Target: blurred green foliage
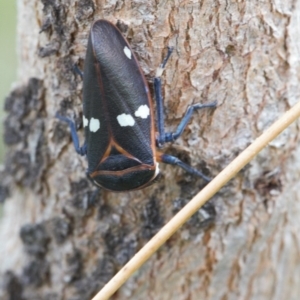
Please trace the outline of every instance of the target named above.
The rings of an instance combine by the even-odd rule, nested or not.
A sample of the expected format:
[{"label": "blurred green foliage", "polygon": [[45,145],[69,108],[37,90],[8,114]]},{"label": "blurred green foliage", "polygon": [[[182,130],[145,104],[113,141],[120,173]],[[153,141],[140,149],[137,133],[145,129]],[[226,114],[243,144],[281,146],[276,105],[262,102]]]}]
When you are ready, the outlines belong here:
[{"label": "blurred green foliage", "polygon": [[11,87],[12,82],[16,79],[17,58],[16,53],[16,21],[17,17],[16,10],[16,5],[15,1],[11,0],[0,0],[0,165],[3,161],[4,157],[5,149],[3,141],[3,130],[4,112],[3,108],[4,102],[5,97],[9,94]]}]

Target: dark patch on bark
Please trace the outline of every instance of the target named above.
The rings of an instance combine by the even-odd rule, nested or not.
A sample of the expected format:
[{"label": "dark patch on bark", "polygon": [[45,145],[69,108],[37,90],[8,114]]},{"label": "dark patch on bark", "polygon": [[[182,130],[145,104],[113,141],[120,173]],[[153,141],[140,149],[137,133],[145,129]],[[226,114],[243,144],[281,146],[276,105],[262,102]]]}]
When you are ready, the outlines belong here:
[{"label": "dark patch on bark", "polygon": [[72,91],[76,90],[77,86],[77,82],[75,79],[74,63],[70,55],[58,59],[57,63],[60,67],[60,79],[61,81],[66,83]]},{"label": "dark patch on bark", "polygon": [[42,24],[42,26],[40,32],[40,33],[44,32],[48,32],[50,35],[52,32],[51,28],[52,29],[51,19],[48,17],[46,18],[45,18]]},{"label": "dark patch on bark", "polygon": [[[213,225],[216,219],[217,213],[213,201],[210,201],[205,204],[188,220],[184,226],[185,229],[188,229],[191,236],[196,235],[203,230],[208,228]],[[190,178],[186,177],[178,183],[181,189],[180,198],[173,201],[173,213],[174,215],[178,213],[195,195],[199,191],[208,183],[200,179],[201,181],[200,185],[198,184],[199,178],[192,176],[188,177]]]},{"label": "dark patch on bark", "polygon": [[67,264],[67,269],[65,273],[66,280],[69,284],[78,279],[81,278],[83,269],[83,264],[82,255],[80,251],[81,250],[75,249],[73,253],[67,256],[66,260]]},{"label": "dark patch on bark", "polygon": [[[109,255],[104,255],[102,259],[100,259],[96,266],[96,268],[93,272],[91,276],[91,278],[93,282],[102,286],[108,282],[114,275],[116,273],[116,269],[113,261]],[[98,281],[99,283],[96,282]]]},{"label": "dark patch on bark", "polygon": [[43,259],[33,259],[28,265],[24,267],[22,275],[22,281],[24,285],[31,285],[35,287],[39,287],[43,285],[45,283],[49,281],[50,269],[49,263]]},{"label": "dark patch on bark", "polygon": [[183,177],[183,179],[178,182],[178,184],[180,187],[180,194],[183,199],[190,199],[200,190],[204,188],[207,184],[207,182],[202,179],[199,179],[198,177],[188,174],[188,175]]},{"label": "dark patch on bark", "polygon": [[101,197],[102,193],[101,194],[101,189],[97,188],[94,190],[92,190],[88,192],[88,201],[89,207],[99,207],[99,208],[103,205],[103,201],[101,201]]},{"label": "dark patch on bark", "polygon": [[52,6],[57,5],[58,1],[56,0],[41,0],[42,4],[44,5],[44,9],[48,9],[49,6]]},{"label": "dark patch on bark", "polygon": [[235,46],[231,44],[232,45],[227,45],[227,47],[225,49],[225,53],[230,56],[234,56],[235,55],[237,51],[236,52],[236,48]]},{"label": "dark patch on bark", "polygon": [[[79,210],[87,210],[98,205],[100,202],[101,197],[101,193],[99,189],[94,190],[90,190],[91,185],[87,185],[85,192],[83,189],[81,192],[75,193],[73,198],[71,199],[71,203],[73,207]],[[83,179],[79,182],[83,182],[86,180],[84,179]]]},{"label": "dark patch on bark", "polygon": [[94,2],[91,0],[80,0],[77,2],[76,17],[79,22],[89,19],[94,14],[95,8]]},{"label": "dark patch on bark", "polygon": [[144,208],[141,215],[142,223],[141,234],[142,238],[149,240],[147,239],[149,239],[156,234],[163,225],[164,224],[164,220],[161,214],[160,209],[159,201],[155,198],[151,198]]},{"label": "dark patch on bark", "polygon": [[4,202],[5,200],[9,195],[9,189],[8,187],[4,185],[0,185],[0,204]]},{"label": "dark patch on bark", "polygon": [[[54,128],[53,141],[56,144],[58,144],[65,140],[65,139],[67,135],[70,139],[71,138],[69,128],[66,124],[58,120]],[[75,151],[74,152],[75,154]]]},{"label": "dark patch on bark", "polygon": [[[44,5],[43,10],[44,14],[48,17],[46,18],[49,19],[48,23],[51,23],[53,31],[55,31],[58,35],[59,36],[63,37],[65,33],[66,27],[67,10],[64,4],[63,6],[60,1],[56,0],[41,0],[42,4]],[[51,26],[47,25],[48,29]],[[43,28],[42,26],[41,31]]]},{"label": "dark patch on bark", "polygon": [[9,153],[7,156],[6,165],[6,169],[7,173],[11,175],[15,182],[27,187],[31,187],[38,183],[42,176],[42,171],[44,164],[44,159],[41,152],[41,146],[42,142],[40,142],[36,148],[37,151],[34,163],[32,161],[30,155],[24,151],[18,151],[13,153]]},{"label": "dark patch on bark", "polygon": [[75,281],[73,285],[76,287],[77,291],[76,296],[72,296],[72,300],[88,300],[92,298],[114,275],[116,271],[115,265],[112,258],[109,255],[105,256],[97,262],[94,271],[89,275],[83,276],[81,280]]},{"label": "dark patch on bark", "polygon": [[57,53],[60,47],[60,43],[57,41],[53,40],[54,41],[50,41],[52,42],[48,44],[43,47],[40,47],[38,53],[39,57],[43,58],[46,57],[53,55]]},{"label": "dark patch on bark", "polygon": [[[74,229],[85,225],[83,225],[87,217],[88,217],[94,213],[94,208],[98,209],[102,206],[101,195],[101,191],[97,189],[95,190],[91,190],[91,185],[86,185],[86,179],[83,179],[78,182],[73,182],[72,184],[73,188],[74,196],[68,200],[66,202],[63,209],[63,212],[70,221],[73,226],[71,227]],[[82,190],[79,190],[77,185],[84,187]]]},{"label": "dark patch on bark", "polygon": [[81,179],[80,181],[74,182],[71,183],[71,194],[76,195],[83,192],[83,191],[88,189],[89,187],[89,183],[87,179]]},{"label": "dark patch on bark", "polygon": [[67,111],[68,109],[72,109],[73,107],[73,103],[71,99],[69,98],[64,98],[60,103],[60,112],[63,113]]},{"label": "dark patch on bark", "polygon": [[271,171],[267,171],[255,181],[254,185],[255,189],[260,195],[264,200],[263,201],[264,205],[267,210],[268,207],[268,203],[273,197],[282,192],[282,182],[280,176],[281,175],[279,171],[275,170]]},{"label": "dark patch on bark", "polygon": [[134,237],[130,236],[128,228],[117,226],[113,226],[104,234],[103,238],[107,249],[107,253],[113,257],[116,264],[122,266],[135,254],[137,247],[137,242]]},{"label": "dark patch on bark", "polygon": [[7,145],[13,145],[25,140],[26,140],[30,128],[34,122],[37,118],[41,117],[41,111],[44,104],[44,100],[43,96],[44,92],[44,89],[42,81],[36,78],[31,78],[28,83],[28,85],[20,87],[11,92],[11,93],[5,100],[4,108],[8,115],[5,121],[4,128],[4,140]]},{"label": "dark patch on bark", "polygon": [[[49,292],[51,293],[48,293],[44,296],[41,298],[39,299],[44,300],[61,300],[61,298],[58,294],[54,292]],[[38,299],[30,299],[33,300],[40,300]]]},{"label": "dark patch on bark", "polygon": [[[42,0],[43,6],[44,18],[40,32],[44,32],[47,36],[49,40],[47,44],[42,46],[39,51],[39,57],[45,57],[56,54],[58,52],[60,52],[60,57],[70,57],[70,52],[71,46],[73,42],[73,34],[74,30],[77,26],[75,20],[72,22],[67,22],[68,14],[70,11],[67,5],[58,0]],[[62,73],[60,80],[63,80],[65,73]],[[57,64],[61,64],[61,61],[55,63]]]},{"label": "dark patch on bark", "polygon": [[54,238],[57,244],[63,244],[66,240],[69,235],[70,235],[71,231],[71,226],[69,221],[64,218],[56,217],[51,220],[49,225],[50,229],[50,233]]},{"label": "dark patch on bark", "polygon": [[5,273],[4,280],[4,288],[8,297],[4,299],[13,300],[25,300],[23,297],[23,289],[22,284],[20,281],[19,277],[14,274],[13,272],[9,271]]},{"label": "dark patch on bark", "polygon": [[14,151],[14,148],[11,147],[7,155],[5,165],[5,173],[11,175],[10,180],[24,186],[28,186],[33,187],[40,182],[42,175],[44,165],[47,158],[46,148],[41,146],[45,144],[44,137],[44,118],[43,114],[44,102],[44,89],[43,82],[36,78],[31,78],[26,86],[20,87],[11,92],[5,101],[5,109],[8,113],[4,126],[4,140],[7,145],[12,146],[18,144],[18,148],[23,149]]},{"label": "dark patch on bark", "polygon": [[47,232],[44,224],[29,224],[22,226],[22,227],[20,231],[20,237],[25,247],[26,252],[31,255],[39,257],[44,257],[48,250],[48,244],[50,240],[49,236]]},{"label": "dark patch on bark", "polygon": [[100,220],[107,216],[111,214],[112,210],[112,208],[108,205],[104,203],[103,204],[102,203],[100,207],[99,205],[98,214],[98,219]]},{"label": "dark patch on bark", "polygon": [[262,176],[256,180],[254,185],[255,189],[259,192],[261,196],[269,196],[271,191],[277,190],[275,191],[281,192],[282,190],[282,183],[280,178],[280,174],[279,172],[267,171]]},{"label": "dark patch on bark", "polygon": [[122,33],[127,33],[129,26],[120,20],[118,20],[116,26]]}]

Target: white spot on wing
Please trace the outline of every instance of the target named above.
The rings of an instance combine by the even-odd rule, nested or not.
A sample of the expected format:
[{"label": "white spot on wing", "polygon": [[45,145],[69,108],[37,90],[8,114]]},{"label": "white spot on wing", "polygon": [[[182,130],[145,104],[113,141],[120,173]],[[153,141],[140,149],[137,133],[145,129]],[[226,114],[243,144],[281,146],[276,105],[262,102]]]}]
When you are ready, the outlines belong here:
[{"label": "white spot on wing", "polygon": [[83,125],[84,127],[88,126],[88,122],[89,123],[87,118],[83,115]]},{"label": "white spot on wing", "polygon": [[141,117],[139,118],[145,119],[149,116],[150,112],[150,110],[148,106],[146,105],[141,105],[137,110],[135,113],[136,118],[137,117]]},{"label": "white spot on wing", "polygon": [[129,126],[133,126],[135,124],[135,120],[133,118],[130,114],[126,114],[124,113],[122,114],[117,116],[117,120],[121,127],[122,125],[122,127]]},{"label": "white spot on wing", "polygon": [[95,131],[99,130],[100,126],[100,121],[98,119],[92,118],[91,118],[89,126],[90,131],[93,132],[97,132]]},{"label": "white spot on wing", "polygon": [[126,46],[125,46],[123,50],[126,56],[130,59],[131,59],[132,54],[130,49]]}]

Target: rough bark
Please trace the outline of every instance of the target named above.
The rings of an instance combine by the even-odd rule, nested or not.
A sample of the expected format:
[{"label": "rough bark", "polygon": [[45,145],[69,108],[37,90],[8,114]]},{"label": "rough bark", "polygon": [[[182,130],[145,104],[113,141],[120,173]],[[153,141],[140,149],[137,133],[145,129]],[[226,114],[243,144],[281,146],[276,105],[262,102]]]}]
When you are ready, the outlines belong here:
[{"label": "rough bark", "polygon": [[[167,128],[175,128],[188,104],[218,100],[217,110],[196,113],[181,139],[165,147],[164,152],[175,154],[212,177],[216,174],[279,116],[300,99],[300,23],[300,1],[215,1],[211,0],[197,1],[117,1],[19,0],[18,32],[19,78],[15,88],[7,98],[5,108],[8,114],[5,124],[5,141],[9,147],[1,178],[0,195],[6,198],[0,230],[1,276],[0,299],[88,299],[168,220],[205,184],[199,179],[193,178],[180,169],[169,166],[161,166],[163,176],[159,182],[144,190],[118,194],[96,189],[85,178],[86,160],[75,154],[67,126],[53,117],[57,111],[76,120],[82,142],[81,117],[81,95],[82,83],[73,70],[73,63],[83,65],[89,27],[93,20],[104,18],[117,23],[132,46],[150,83],[168,45],[176,48],[163,77]],[[293,125],[267,147],[202,209],[120,289],[114,299],[298,299],[300,292],[299,244],[300,218],[300,159],[298,123]]]}]

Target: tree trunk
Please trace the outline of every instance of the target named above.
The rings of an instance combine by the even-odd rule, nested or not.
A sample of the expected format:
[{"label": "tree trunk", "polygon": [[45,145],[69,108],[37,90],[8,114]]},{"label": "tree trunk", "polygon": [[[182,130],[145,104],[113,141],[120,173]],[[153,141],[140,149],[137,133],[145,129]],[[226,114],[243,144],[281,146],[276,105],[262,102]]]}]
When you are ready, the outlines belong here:
[{"label": "tree trunk", "polygon": [[[147,79],[151,84],[156,69],[166,52],[166,47],[172,45],[175,49],[163,76],[166,119],[166,126],[170,131],[175,129],[189,104],[200,102],[205,103],[217,100],[218,108],[195,113],[183,135],[178,141],[165,147],[163,151],[177,156],[194,167],[213,177],[286,110],[300,99],[300,23],[300,1],[182,1],[150,0],[132,1],[53,0],[31,1],[19,0],[18,32],[19,78],[16,87],[6,99],[5,143],[10,147],[1,176],[0,196],[6,196],[0,230],[1,274],[0,299],[89,299],[205,184],[202,180],[191,176],[177,167],[161,166],[162,179],[146,189],[124,193],[112,193],[92,186],[85,177],[86,160],[75,153],[67,126],[55,118],[56,112],[76,120],[81,143],[84,139],[81,121],[82,111],[82,82],[73,69],[73,64],[83,67],[89,27],[95,19],[105,18],[118,25],[129,41],[139,60]],[[299,299],[300,197],[300,139],[297,122],[289,128],[266,148],[182,228],[119,290],[113,299]]]}]

